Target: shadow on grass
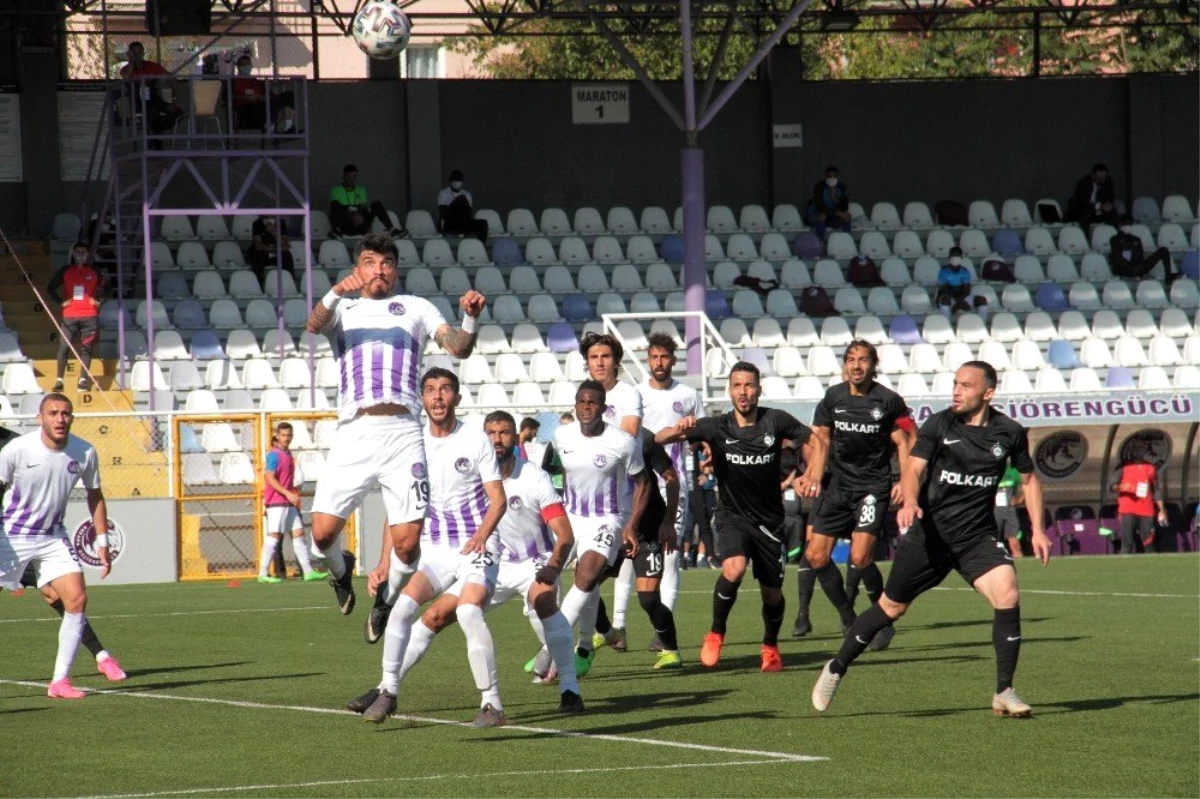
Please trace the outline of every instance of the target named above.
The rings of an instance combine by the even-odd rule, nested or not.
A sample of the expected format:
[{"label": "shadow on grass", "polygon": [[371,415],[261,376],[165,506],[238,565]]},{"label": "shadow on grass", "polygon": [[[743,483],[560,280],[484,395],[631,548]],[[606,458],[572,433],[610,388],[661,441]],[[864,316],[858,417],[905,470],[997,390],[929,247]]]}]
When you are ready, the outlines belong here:
[{"label": "shadow on grass", "polygon": [[[1103,697],[1091,699],[1069,700],[1057,702],[1043,702],[1035,704],[1033,717],[1071,713],[1114,710],[1131,703],[1168,704],[1183,702],[1194,702],[1200,699],[1200,692],[1170,695],[1115,697]],[[858,713],[836,713],[837,716],[847,718],[881,716],[894,716],[908,718],[942,717],[965,714],[990,713],[990,707],[981,704],[967,707],[889,711],[870,711]]]},{"label": "shadow on grass", "polygon": [[[974,619],[957,621],[939,622],[924,624],[908,625],[902,620],[897,628],[898,633],[906,630],[917,631],[929,631],[964,627],[991,626],[994,620],[987,618]],[[1029,624],[1042,622],[1050,620],[1050,617],[1044,617],[1032,618],[1022,617],[1021,624]]]},{"label": "shadow on grass", "polygon": [[[902,641],[895,647],[895,651],[904,652],[939,651],[949,649],[957,649],[986,647],[990,648],[994,646],[991,641],[982,639],[978,641],[964,642],[949,642],[945,644],[913,647],[904,646]],[[1091,636],[1061,636],[1059,637],[1027,637],[1023,639],[1022,646],[1051,643],[1075,643],[1085,640],[1090,640]],[[900,636],[898,632],[896,641],[900,641]]]},{"label": "shadow on grass", "polygon": [[0,710],[0,715],[24,713],[44,711],[50,709],[43,707],[32,707],[28,708],[13,708]]},{"label": "shadow on grass", "polygon": [[[327,672],[309,672],[303,673],[239,676],[216,679],[209,679],[166,681],[144,684],[140,683],[123,686],[117,689],[113,689],[113,693],[130,692],[136,692],[183,688],[202,685],[216,685],[267,681],[299,679],[318,676],[325,676]],[[131,676],[137,676],[136,672]]]},{"label": "shadow on grass", "polygon": [[[705,714],[674,714],[669,716],[620,724],[564,730],[566,734],[577,733],[590,736],[607,735],[628,735],[700,724],[745,720],[767,721],[781,718],[774,711],[754,711],[756,712]],[[471,743],[510,742],[514,740],[545,740],[546,734],[531,733],[524,735],[506,735],[502,738],[484,739]],[[554,714],[526,716],[510,720],[515,724],[525,724],[564,719],[563,714]],[[589,706],[588,710],[580,719],[589,720],[588,713],[594,708],[598,714],[612,711],[602,700]],[[607,721],[609,716],[595,718],[596,721]]]},{"label": "shadow on grass", "polygon": [[131,669],[126,672],[129,677],[143,677],[160,674],[168,674],[222,668],[242,666],[252,663],[252,661],[235,661],[231,662],[177,666],[153,668]]}]

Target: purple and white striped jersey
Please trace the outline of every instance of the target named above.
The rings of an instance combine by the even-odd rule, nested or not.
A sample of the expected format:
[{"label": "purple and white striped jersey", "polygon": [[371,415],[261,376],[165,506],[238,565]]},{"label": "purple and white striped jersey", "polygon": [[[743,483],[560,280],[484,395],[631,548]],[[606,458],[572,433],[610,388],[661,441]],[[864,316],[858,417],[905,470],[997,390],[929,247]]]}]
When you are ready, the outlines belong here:
[{"label": "purple and white striped jersey", "polygon": [[477,531],[487,512],[489,503],[484,487],[484,483],[501,482],[501,477],[492,446],[487,436],[477,427],[467,427],[458,419],[454,431],[447,437],[433,437],[427,422],[423,435],[430,489],[429,504],[422,535],[422,543],[459,550]]},{"label": "purple and white striped jersey", "polygon": [[100,489],[100,479],[97,453],[93,446],[77,436],[69,435],[66,448],[61,451],[46,448],[39,429],[15,438],[0,452],[0,482],[8,488],[4,498],[0,527],[9,537],[62,537],[67,535],[62,523],[71,490],[80,481],[86,489]]},{"label": "purple and white striped jersey", "polygon": [[404,404],[415,414],[420,408],[418,385],[421,367],[421,355],[426,343],[446,321],[440,311],[428,300],[411,295],[396,295],[379,299],[345,298],[335,306],[331,324],[333,349],[339,363],[338,414],[341,421],[352,419],[362,409],[386,403]]},{"label": "purple and white striped jersey", "polygon": [[527,460],[517,457],[512,473],[504,482],[508,507],[497,528],[500,540],[500,552],[504,559],[511,562],[521,562],[552,553],[556,539],[543,520],[543,510],[554,505],[561,505],[562,501],[546,472]]},{"label": "purple and white striped jersey", "polygon": [[619,521],[632,503],[627,494],[631,493],[630,481],[626,479],[642,472],[644,468],[640,442],[617,427],[607,424],[600,435],[588,438],[582,432],[578,421],[557,428],[554,434],[554,447],[560,458],[564,472],[564,506],[569,514],[592,518],[610,517]]},{"label": "purple and white striped jersey", "polygon": [[[673,379],[670,387],[660,390],[649,385],[649,380],[644,381],[636,387],[643,401],[643,427],[654,434],[666,428],[673,427],[684,417],[698,415],[701,411],[698,392],[693,388]],[[685,442],[681,441],[664,445],[685,490],[687,490],[690,458],[686,456],[689,448]],[[660,475],[660,486],[663,481]]]}]

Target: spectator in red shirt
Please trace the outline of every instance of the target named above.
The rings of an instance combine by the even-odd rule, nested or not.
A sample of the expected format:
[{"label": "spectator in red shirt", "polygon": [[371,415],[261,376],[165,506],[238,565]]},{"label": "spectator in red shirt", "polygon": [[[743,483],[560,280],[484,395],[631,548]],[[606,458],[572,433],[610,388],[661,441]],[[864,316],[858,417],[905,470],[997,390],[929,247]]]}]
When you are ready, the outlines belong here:
[{"label": "spectator in red shirt", "polygon": [[233,106],[239,131],[248,131],[263,132],[266,122],[266,106],[265,83],[260,79],[252,77],[252,62],[249,55],[242,55],[236,62],[236,74],[231,83]]},{"label": "spectator in red shirt", "polygon": [[1162,484],[1155,465],[1149,461],[1149,453],[1144,445],[1134,445],[1130,453],[1130,459],[1116,468],[1112,473],[1110,489],[1118,494],[1118,521],[1120,530],[1122,553],[1144,552],[1144,546],[1153,541],[1155,514],[1159,523],[1165,525],[1167,518],[1163,497]]},{"label": "spectator in red shirt", "polygon": [[[165,81],[152,79],[158,75],[170,75],[160,63],[146,59],[143,43],[134,41],[127,48],[128,63],[121,68],[120,75],[122,79],[134,81],[145,104],[146,117],[151,133],[160,134],[172,129],[183,112],[174,99],[173,93],[169,98],[164,95]],[[134,108],[140,110],[140,106],[135,102]]]},{"label": "spectator in red shirt", "polygon": [[[78,352],[82,369],[78,384],[79,391],[87,391],[91,387],[90,366],[93,346],[98,337],[98,310],[101,304],[98,298],[103,282],[101,276],[92,264],[88,246],[80,241],[73,246],[69,263],[55,274],[47,286],[47,294],[54,301],[61,304],[63,316],[62,331],[57,357],[57,376],[53,391],[62,391],[68,354],[73,340],[78,340]],[[65,299],[58,291],[64,289]]]}]

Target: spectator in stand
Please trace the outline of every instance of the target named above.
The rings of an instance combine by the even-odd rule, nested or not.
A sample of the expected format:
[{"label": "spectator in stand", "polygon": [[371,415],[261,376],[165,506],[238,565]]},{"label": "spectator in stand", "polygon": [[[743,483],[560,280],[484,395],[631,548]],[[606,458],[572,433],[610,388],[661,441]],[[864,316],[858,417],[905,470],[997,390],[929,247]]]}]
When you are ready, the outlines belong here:
[{"label": "spectator in stand", "polygon": [[473,236],[486,243],[488,232],[487,220],[478,220],[474,218],[474,207],[472,194],[464,188],[464,176],[460,170],[455,169],[450,173],[447,186],[439,192],[437,200],[439,215],[439,229],[444,235]]},{"label": "spectator in stand", "polygon": [[[553,444],[552,440],[544,446],[540,464],[541,468],[549,474],[555,489],[561,493],[563,489],[563,470],[561,460]],[[564,412],[560,417],[560,426],[572,424],[576,419],[571,412]]]},{"label": "spectator in stand", "polygon": [[[709,451],[702,447],[694,450],[693,455],[694,459],[692,472],[695,476],[695,483],[691,487],[687,511],[698,530],[698,543],[694,550],[695,556],[688,564],[699,568],[707,568],[718,569],[720,563],[715,547],[714,532],[712,521],[716,506],[716,480]],[[690,538],[692,524],[688,524],[685,528]]]},{"label": "spectator in stand", "polygon": [[1148,258],[1144,253],[1144,247],[1141,238],[1128,230],[1133,220],[1127,216],[1121,218],[1121,228],[1110,239],[1110,266],[1114,276],[1140,279],[1147,276],[1159,263],[1163,266],[1165,282],[1169,285],[1181,276],[1181,272],[1173,271],[1170,253],[1166,247],[1158,247]]},{"label": "spectator in stand", "polygon": [[848,262],[846,275],[849,283],[858,288],[872,288],[886,285],[882,278],[878,267],[870,256],[859,254]]},{"label": "spectator in stand", "polygon": [[[161,64],[145,58],[145,50],[142,43],[135,41],[130,44],[127,49],[128,62],[120,68],[120,78],[135,82],[145,103],[146,114],[151,134],[161,134],[172,129],[184,112],[175,101],[173,91],[168,84],[168,79],[156,80],[153,76],[163,75],[169,76],[168,72]],[[134,106],[135,111],[140,110],[136,102]]]},{"label": "spectator in stand", "polygon": [[959,312],[974,311],[986,322],[989,310],[987,300],[972,290],[971,274],[964,264],[961,248],[956,246],[950,249],[948,264],[940,269],[937,279],[938,283],[936,302],[942,314],[948,319]]},{"label": "spectator in stand", "polygon": [[[98,337],[98,315],[101,302],[99,297],[104,281],[91,262],[88,244],[78,241],[72,248],[69,263],[56,272],[47,286],[47,295],[62,307],[63,320],[57,359],[57,372],[53,392],[62,391],[68,355],[73,341],[78,341],[78,353],[82,370],[77,385],[79,391],[87,391],[91,387],[90,366],[93,346]],[[65,299],[59,293],[60,288],[65,289]]]},{"label": "spectator in stand", "polygon": [[1144,553],[1145,546],[1153,542],[1156,516],[1159,524],[1166,525],[1168,519],[1163,498],[1163,486],[1156,467],[1150,460],[1149,451],[1143,443],[1136,443],[1131,447],[1129,459],[1115,468],[1110,479],[1110,489],[1118,495],[1118,522],[1120,531],[1122,554]]},{"label": "spectator in stand", "polygon": [[815,230],[816,235],[824,242],[829,226],[846,232],[850,232],[852,219],[849,209],[849,193],[848,186],[840,181],[838,169],[834,166],[828,166],[825,171],[825,179],[814,184],[812,197],[806,209],[806,223]]},{"label": "spectator in stand", "polygon": [[1115,193],[1114,182],[1104,163],[1096,163],[1090,173],[1081,177],[1076,184],[1074,192],[1067,204],[1066,220],[1079,223],[1086,233],[1089,233],[1091,225],[1098,223],[1116,225],[1118,220],[1118,212],[1115,207]]},{"label": "spectator in stand", "polygon": [[541,465],[547,444],[538,441],[537,436],[541,425],[534,417],[524,417],[520,423],[520,428],[518,434],[518,454],[523,458],[537,465]]},{"label": "spectator in stand", "polygon": [[[285,222],[273,216],[261,216],[252,224],[252,241],[247,251],[247,263],[262,285],[266,268],[274,268],[277,264],[295,277],[294,258],[290,250],[290,242],[287,235]],[[272,287],[264,286],[264,290],[270,295]]]},{"label": "spectator in stand", "polygon": [[369,202],[367,188],[357,183],[358,171],[356,165],[347,163],[343,168],[343,181],[331,189],[329,214],[331,225],[330,238],[340,239],[343,235],[360,236],[369,233],[373,221],[378,220],[393,238],[407,237],[408,233],[404,229],[392,226],[390,216],[380,201]]},{"label": "spectator in stand", "polygon": [[236,74],[231,83],[232,103],[236,121],[236,130],[246,132],[264,132],[266,125],[266,92],[265,83],[260,79],[253,77],[253,67],[251,57],[247,54],[239,57],[236,63]]}]

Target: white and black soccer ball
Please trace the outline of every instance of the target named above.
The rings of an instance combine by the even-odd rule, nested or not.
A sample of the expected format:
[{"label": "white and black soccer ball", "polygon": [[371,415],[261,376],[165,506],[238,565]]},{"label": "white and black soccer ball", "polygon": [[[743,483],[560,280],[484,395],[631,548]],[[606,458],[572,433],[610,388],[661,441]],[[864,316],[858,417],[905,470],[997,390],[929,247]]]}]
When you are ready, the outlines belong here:
[{"label": "white and black soccer ball", "polygon": [[398,5],[390,0],[369,0],[359,11],[354,18],[351,31],[357,45],[369,58],[385,60],[397,57],[406,48],[411,36],[411,21]]}]

